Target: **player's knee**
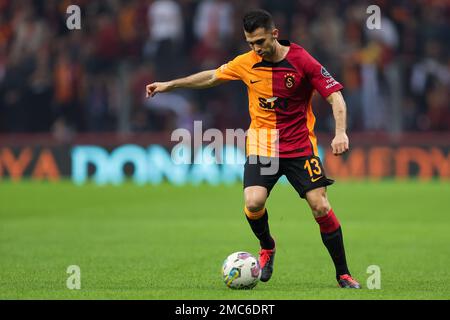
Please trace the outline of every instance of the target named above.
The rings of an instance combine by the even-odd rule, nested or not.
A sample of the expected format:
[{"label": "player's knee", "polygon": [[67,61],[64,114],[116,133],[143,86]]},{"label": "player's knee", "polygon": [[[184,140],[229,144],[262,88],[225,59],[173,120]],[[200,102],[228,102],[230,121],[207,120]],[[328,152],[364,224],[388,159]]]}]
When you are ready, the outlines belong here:
[{"label": "player's knee", "polygon": [[322,198],[310,204],[313,214],[315,217],[319,217],[326,216],[332,207],[330,205],[326,198]]},{"label": "player's knee", "polygon": [[245,189],[244,194],[245,201],[245,205],[248,211],[252,212],[256,212],[260,211],[264,209],[267,196],[267,191],[265,188],[259,187],[250,187]]},{"label": "player's knee", "polygon": [[247,197],[245,203],[246,208],[251,212],[257,212],[263,209],[265,205],[265,200],[264,198],[256,197]]}]

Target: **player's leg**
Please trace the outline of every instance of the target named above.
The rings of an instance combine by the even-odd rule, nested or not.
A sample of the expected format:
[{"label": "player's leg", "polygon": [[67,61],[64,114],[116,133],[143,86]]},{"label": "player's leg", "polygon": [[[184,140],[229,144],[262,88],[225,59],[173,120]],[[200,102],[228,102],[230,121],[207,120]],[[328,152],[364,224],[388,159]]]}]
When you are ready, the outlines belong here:
[{"label": "player's leg", "polygon": [[[348,280],[344,283],[348,284],[352,280],[349,272],[347,266],[343,242],[342,231],[339,222],[334,214],[326,195],[326,187],[334,183],[334,181],[326,177],[320,158],[315,156],[286,159],[283,167],[286,175],[289,181],[301,197],[306,199],[312,210],[314,216],[319,225],[322,239],[332,258],[335,265],[338,282],[342,286],[340,281],[343,276],[347,280],[347,277],[343,275],[348,275]],[[355,280],[355,288],[357,283]]]},{"label": "player's leg", "polygon": [[261,249],[259,253],[259,262],[262,269],[261,281],[265,282],[271,278],[273,271],[273,265],[275,254],[275,242],[270,232],[267,209],[265,207],[266,201],[272,188],[275,184],[280,176],[279,172],[268,175],[263,174],[261,170],[265,165],[254,159],[250,162],[248,158],[244,168],[244,194],[245,204],[244,211],[248,222],[254,234],[259,241]]},{"label": "player's leg", "polygon": [[264,282],[268,281],[271,277],[273,273],[274,260],[275,256],[275,241],[271,235],[268,220],[268,213],[265,207],[265,203],[268,196],[268,192],[266,188],[261,186],[249,186],[244,189],[245,206],[244,210],[246,215],[246,218],[253,232],[258,239],[260,244],[259,259],[259,263],[262,271],[260,280]]},{"label": "player's leg", "polygon": [[268,195],[267,188],[260,186],[249,186],[244,189],[245,206],[244,210],[248,221],[253,232],[260,242],[261,249],[272,249],[276,246],[270,232],[268,221],[268,215],[267,210],[265,207],[265,203]]},{"label": "player's leg", "polygon": [[319,225],[322,240],[332,259],[336,270],[336,278],[340,287],[351,288],[360,288],[359,283],[351,277],[347,264],[344,245],[342,229],[340,223],[335,215],[327,198],[326,191],[326,187],[320,187],[306,192],[305,196],[315,219]]}]

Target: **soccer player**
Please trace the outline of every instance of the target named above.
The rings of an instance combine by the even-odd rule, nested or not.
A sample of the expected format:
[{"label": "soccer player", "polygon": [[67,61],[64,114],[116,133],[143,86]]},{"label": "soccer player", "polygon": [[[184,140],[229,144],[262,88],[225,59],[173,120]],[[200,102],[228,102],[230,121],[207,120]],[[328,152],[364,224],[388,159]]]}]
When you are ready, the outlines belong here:
[{"label": "soccer player", "polygon": [[[278,40],[279,31],[275,26],[271,15],[263,10],[255,10],[246,14],[243,19],[244,34],[251,50],[215,70],[204,71],[187,77],[165,82],[155,82],[146,86],[147,97],[178,88],[208,88],[232,80],[242,80],[248,88],[249,106],[251,122],[247,137],[246,148],[247,159],[244,168],[244,193],[245,203],[244,212],[252,230],[260,243],[259,262],[262,269],[261,281],[266,282],[272,277],[276,250],[275,242],[271,235],[268,222],[268,214],[265,204],[271,190],[279,178],[284,174],[301,198],[306,199],[319,226],[322,239],[334,263],[338,285],[343,288],[360,288],[359,284],[351,275],[347,266],[341,227],[327,198],[326,187],[334,182],[326,177],[318,152],[316,137],[314,131],[315,118],[312,110],[311,99],[315,90],[331,104],[335,121],[335,136],[330,145],[334,155],[341,155],[349,150],[349,140],[346,134],[346,107],[341,91],[343,86],[333,78],[321,64],[317,61],[302,47],[286,40]],[[268,170],[275,162],[277,170]],[[257,139],[264,136],[269,138]]]}]

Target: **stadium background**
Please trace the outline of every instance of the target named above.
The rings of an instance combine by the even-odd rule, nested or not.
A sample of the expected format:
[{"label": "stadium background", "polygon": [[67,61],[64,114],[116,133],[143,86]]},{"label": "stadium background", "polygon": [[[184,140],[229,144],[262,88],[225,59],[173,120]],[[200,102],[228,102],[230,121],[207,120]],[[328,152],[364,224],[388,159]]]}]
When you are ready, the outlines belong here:
[{"label": "stadium background", "polygon": [[[222,298],[249,298],[247,294],[224,293],[215,268],[228,253],[244,248],[256,253],[250,231],[239,214],[242,209],[241,181],[242,167],[211,166],[187,167],[179,173],[170,160],[170,133],[179,127],[192,131],[194,120],[202,120],[203,129],[248,128],[249,120],[245,88],[238,81],[206,90],[178,90],[146,101],[144,85],[214,68],[248,50],[241,29],[241,14],[250,8],[263,7],[273,14],[282,37],[302,45],[344,85],[351,150],[344,158],[331,156],[329,149],[334,124],[330,106],[317,95],[313,101],[319,144],[327,173],[338,181],[329,194],[347,231],[354,263],[360,263],[356,273],[363,281],[368,264],[380,264],[388,273],[388,290],[374,294],[364,293],[362,298],[449,298],[448,249],[449,238],[450,116],[449,94],[450,80],[450,7],[447,1],[226,1],[216,0],[150,1],[146,0],[62,1],[0,0],[0,238],[2,298]],[[285,292],[283,285],[292,286],[289,276],[249,294],[251,298],[359,298],[349,294],[340,295],[324,285],[326,272],[313,273],[312,267],[330,264],[325,254],[315,261],[314,248],[320,244],[307,210],[287,185],[280,184],[271,197],[274,227],[287,250],[278,263],[287,267],[286,274],[298,272],[294,265],[308,269],[312,280],[293,282],[305,291]],[[65,267],[73,263],[98,271],[82,283],[91,290],[74,293],[65,289]],[[381,7],[381,30],[368,30],[366,8],[373,3]],[[81,8],[81,30],[68,30],[66,8],[73,3]],[[197,267],[186,252],[200,248],[193,256],[208,261],[201,271],[208,275],[201,281],[195,276]],[[155,261],[155,251],[170,263],[167,279],[155,281],[151,274],[162,274],[163,264]],[[115,280],[108,280],[101,270],[111,270],[119,263],[119,274]],[[298,257],[299,243],[307,244],[311,257]],[[223,228],[236,230],[236,238],[231,238]],[[418,259],[417,270],[404,270]],[[191,279],[180,276],[182,265]],[[146,273],[148,283],[139,280]],[[171,249],[178,258],[167,255]]]}]

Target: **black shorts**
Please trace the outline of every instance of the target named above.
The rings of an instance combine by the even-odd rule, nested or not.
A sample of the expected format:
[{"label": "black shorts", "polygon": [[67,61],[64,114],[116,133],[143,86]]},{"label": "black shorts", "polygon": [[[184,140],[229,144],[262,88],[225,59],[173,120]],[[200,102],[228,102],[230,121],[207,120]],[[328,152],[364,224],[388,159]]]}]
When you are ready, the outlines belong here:
[{"label": "black shorts", "polygon": [[301,198],[305,198],[306,192],[321,187],[325,187],[334,183],[334,180],[327,178],[324,171],[320,158],[316,156],[311,156],[291,158],[271,158],[259,156],[248,156],[244,168],[244,188],[251,186],[262,186],[266,188],[269,194],[271,190],[281,176],[285,175],[290,183],[298,193]]}]

